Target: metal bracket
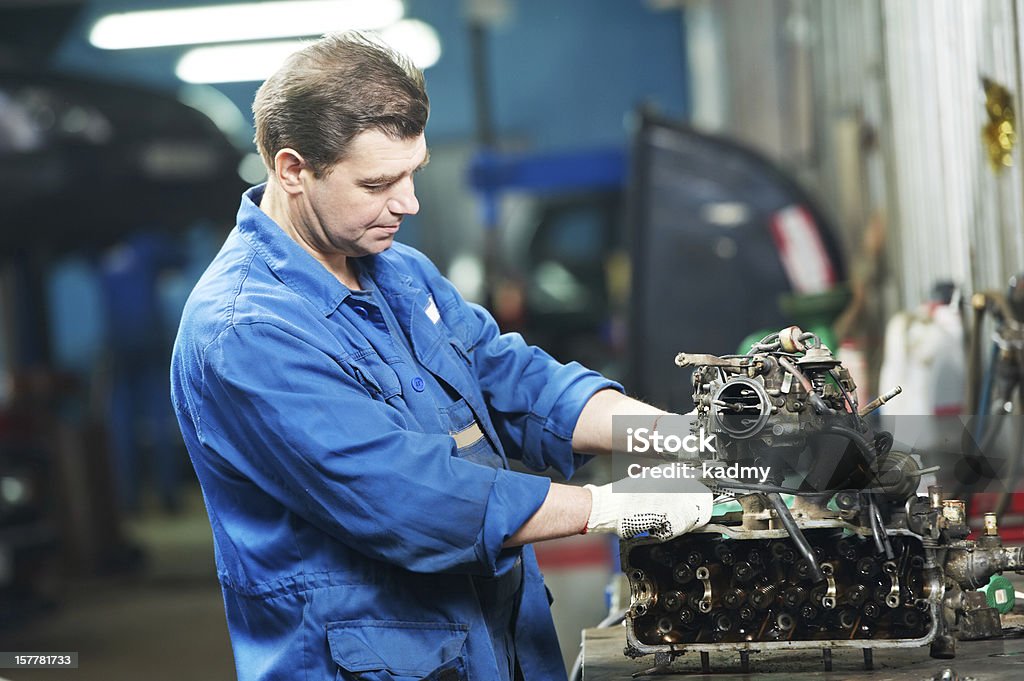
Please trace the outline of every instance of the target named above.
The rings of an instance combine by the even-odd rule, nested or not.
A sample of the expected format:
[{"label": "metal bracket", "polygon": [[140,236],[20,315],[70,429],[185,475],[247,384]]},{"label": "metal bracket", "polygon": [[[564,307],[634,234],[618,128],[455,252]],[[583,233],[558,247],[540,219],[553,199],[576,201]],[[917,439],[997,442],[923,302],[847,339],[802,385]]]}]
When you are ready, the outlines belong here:
[{"label": "metal bracket", "polygon": [[823,608],[830,610],[836,608],[837,598],[837,588],[834,576],[834,570],[832,564],[825,563],[820,566],[822,573],[825,577],[827,582],[827,589],[825,594],[820,601]]},{"label": "metal bracket", "polygon": [[890,576],[891,582],[891,586],[888,594],[885,599],[885,605],[891,609],[899,607],[900,603],[900,587],[896,564],[892,561],[886,561],[883,565],[883,571]]},{"label": "metal bracket", "polygon": [[702,613],[706,614],[710,612],[712,608],[712,588],[710,578],[710,572],[706,566],[702,566],[697,569],[695,574],[698,580],[702,581],[704,588],[704,594],[698,604],[698,608]]}]

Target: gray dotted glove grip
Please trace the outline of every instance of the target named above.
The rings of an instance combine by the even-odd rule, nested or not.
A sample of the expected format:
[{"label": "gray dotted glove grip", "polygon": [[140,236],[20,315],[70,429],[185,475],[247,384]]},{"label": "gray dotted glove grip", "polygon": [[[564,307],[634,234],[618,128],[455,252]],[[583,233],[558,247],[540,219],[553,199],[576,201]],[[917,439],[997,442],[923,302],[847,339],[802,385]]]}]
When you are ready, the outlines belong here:
[{"label": "gray dotted glove grip", "polygon": [[710,490],[660,493],[614,492],[611,484],[601,486],[585,485],[592,495],[592,506],[587,525],[588,532],[616,533],[620,538],[629,539],[645,532],[661,540],[671,539],[708,523],[712,515],[713,496]]}]

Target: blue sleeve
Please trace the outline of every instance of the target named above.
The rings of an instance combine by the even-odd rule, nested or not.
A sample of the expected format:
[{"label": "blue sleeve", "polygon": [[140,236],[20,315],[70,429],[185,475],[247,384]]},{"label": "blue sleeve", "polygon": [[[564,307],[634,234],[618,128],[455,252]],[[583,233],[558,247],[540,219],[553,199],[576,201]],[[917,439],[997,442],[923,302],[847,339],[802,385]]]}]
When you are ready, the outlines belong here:
[{"label": "blue sleeve", "polygon": [[499,573],[511,564],[517,552],[500,548],[543,503],[550,484],[545,478],[486,467],[454,457],[455,445],[452,437],[407,430],[403,417],[385,403],[375,400],[358,381],[302,331],[281,329],[275,324],[260,322],[229,327],[206,349],[201,404],[195,406],[199,439],[213,456],[219,456],[289,510],[366,555],[419,572]]},{"label": "blue sleeve", "polygon": [[575,362],[562,364],[538,347],[528,345],[519,333],[501,334],[493,317],[481,306],[465,303],[470,313],[471,325],[474,329],[473,364],[493,421],[506,451],[521,458],[524,464],[537,471],[552,467],[567,479],[591,457],[575,453],[572,449],[572,434],[585,404],[597,392],[604,389],[623,390],[620,385]]},{"label": "blue sleeve", "polygon": [[593,394],[604,389],[623,391],[622,386],[575,362],[562,365],[539,347],[528,345],[519,333],[502,333],[490,313],[482,307],[465,301],[452,284],[442,276],[428,259],[417,252],[407,249],[419,262],[440,308],[442,318],[463,343],[492,420],[507,455],[519,459],[533,470],[541,471],[551,467],[568,479],[590,457],[574,453],[572,449],[572,434],[584,406]]}]

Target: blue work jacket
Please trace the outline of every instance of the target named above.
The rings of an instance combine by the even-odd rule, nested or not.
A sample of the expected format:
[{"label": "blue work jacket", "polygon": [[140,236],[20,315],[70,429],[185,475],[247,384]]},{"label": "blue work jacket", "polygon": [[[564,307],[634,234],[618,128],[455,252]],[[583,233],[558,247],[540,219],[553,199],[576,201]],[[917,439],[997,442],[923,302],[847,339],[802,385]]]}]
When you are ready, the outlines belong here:
[{"label": "blue work jacket", "polygon": [[[172,361],[172,399],[213,527],[216,561],[239,679],[494,679],[498,664],[475,585],[480,576],[499,576],[522,565],[523,579],[515,631],[517,658],[527,681],[565,678],[544,584],[531,548],[502,549],[502,544],[541,506],[550,484],[546,478],[507,470],[509,455],[538,471],[552,466],[568,478],[585,459],[571,450],[571,435],[584,404],[597,390],[620,386],[575,363],[562,365],[515,334],[502,334],[486,310],[466,302],[423,254],[398,243],[382,254],[359,258],[360,275],[390,307],[392,325],[370,297],[351,292],[259,209],[263,186],[244,194],[236,226],[186,303]],[[475,427],[483,437],[464,442]]]}]

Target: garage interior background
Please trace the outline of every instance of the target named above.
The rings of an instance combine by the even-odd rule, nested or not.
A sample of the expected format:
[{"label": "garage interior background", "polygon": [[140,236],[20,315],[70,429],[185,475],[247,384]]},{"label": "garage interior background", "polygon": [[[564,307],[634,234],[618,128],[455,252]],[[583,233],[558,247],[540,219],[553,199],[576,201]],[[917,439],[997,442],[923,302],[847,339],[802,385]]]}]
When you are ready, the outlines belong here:
[{"label": "garage interior background", "polygon": [[[1024,195],[1015,117],[1024,80],[1020,61],[1024,4],[1013,0],[646,0],[406,0],[404,15],[431,26],[442,51],[426,74],[433,109],[427,131],[433,162],[417,179],[422,212],[403,226],[402,239],[428,253],[470,297],[488,302],[507,328],[520,330],[564,359],[579,359],[628,382],[629,317],[629,157],[641,108],[745,144],[773,161],[815,198],[835,228],[850,274],[866,299],[848,331],[866,358],[866,378],[881,370],[884,319],[927,301],[937,282],[954,282],[965,301],[975,292],[1000,289],[1024,267]],[[174,72],[184,46],[105,50],[88,43],[92,24],[111,12],[202,4],[167,0],[0,0],[0,201],[5,217],[0,243],[0,349],[4,376],[0,413],[0,650],[79,650],[82,678],[209,678],[231,678],[232,668],[204,513],[180,442],[164,442],[167,424],[117,407],[117,362],[132,324],[163,329],[168,347],[183,299],[230,226],[241,188],[254,181],[249,107],[257,81],[186,85]],[[575,657],[579,629],[603,618],[614,549],[595,539],[553,543],[539,553],[556,598],[556,615],[567,661]],[[126,427],[142,458],[138,508],[119,507],[112,442]],[[116,171],[126,149],[145,149],[169,175],[161,204]],[[194,157],[145,144],[185,135],[217,152],[215,173]],[[178,459],[165,476],[154,462],[168,443]],[[211,179],[183,188],[175,172],[207,173]],[[17,141],[15,120],[28,123],[37,145]],[[663,285],[703,289],[677,271]],[[176,497],[155,483],[180,476]],[[159,308],[159,319],[137,312],[147,305]],[[687,347],[679,350],[727,352],[732,348]],[[147,297],[124,296],[126,285]],[[41,670],[22,678],[50,678]]]}]

